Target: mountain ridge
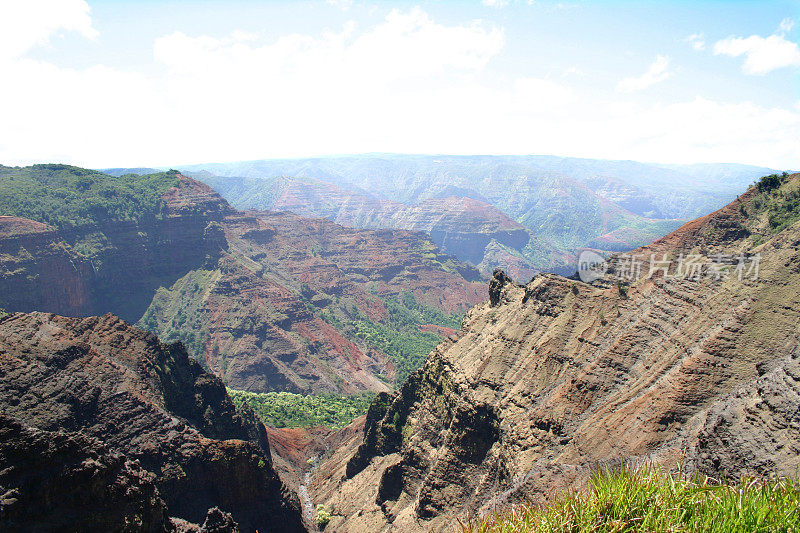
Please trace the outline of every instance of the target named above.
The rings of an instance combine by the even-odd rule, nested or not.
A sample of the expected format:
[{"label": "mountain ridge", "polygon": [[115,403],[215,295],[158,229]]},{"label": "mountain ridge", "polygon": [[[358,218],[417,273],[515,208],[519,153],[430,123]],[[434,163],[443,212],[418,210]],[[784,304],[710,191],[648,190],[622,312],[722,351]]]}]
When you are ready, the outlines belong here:
[{"label": "mountain ridge", "polygon": [[[443,341],[395,395],[379,395],[370,408],[361,437],[348,440],[322,464],[311,485],[312,498],[332,510],[331,526],[338,531],[439,529],[456,519],[522,501],[544,502],[553,492],[582,486],[596,468],[653,461],[718,478],[744,475],[795,475],[797,455],[800,341],[800,293],[788,288],[800,286],[800,208],[800,175],[767,177],[738,200],[647,247],[613,257],[605,277],[592,285],[544,273],[523,286],[496,271],[489,288],[490,300],[471,309],[458,336]],[[632,258],[650,254],[673,261],[667,270],[645,268],[628,280],[622,274]],[[736,261],[724,263],[723,276],[712,264],[718,254],[760,262],[759,277],[746,269],[739,278]],[[678,269],[688,253],[702,257],[706,264],[697,280]]]},{"label": "mountain ridge", "polygon": [[[0,445],[0,484],[3,488],[1,524],[14,531],[49,524],[54,527],[95,529],[102,526],[117,530],[182,531],[182,520],[200,525],[216,515],[231,517],[242,531],[266,530],[304,531],[298,501],[283,484],[273,468],[266,430],[250,411],[235,408],[219,379],[202,371],[179,344],[165,345],[152,335],[129,326],[115,316],[71,318],[42,313],[17,313],[0,317],[0,376],[1,431],[5,437]],[[49,464],[38,453],[46,453],[61,463]],[[112,485],[107,488],[101,485],[106,478]]]},{"label": "mountain ridge", "polygon": [[[398,230],[351,230],[328,221],[267,212],[239,213],[207,185],[173,171],[152,176],[124,176],[116,178],[62,164],[21,168],[3,168],[0,177],[0,206],[20,205],[10,194],[18,183],[35,191],[43,204],[57,204],[59,229],[8,215],[0,219],[0,307],[13,311],[47,311],[82,316],[113,312],[169,341],[183,341],[190,353],[234,387],[257,392],[285,390],[298,393],[378,391],[389,389],[396,375],[411,372],[440,336],[419,327],[432,322],[445,327],[480,298],[479,272],[440,252],[424,233]],[[81,190],[97,191],[98,210],[85,211],[79,200]],[[122,199],[130,188],[132,201],[122,204],[110,193],[119,189]],[[76,200],[63,206],[57,203],[63,194]]]}]

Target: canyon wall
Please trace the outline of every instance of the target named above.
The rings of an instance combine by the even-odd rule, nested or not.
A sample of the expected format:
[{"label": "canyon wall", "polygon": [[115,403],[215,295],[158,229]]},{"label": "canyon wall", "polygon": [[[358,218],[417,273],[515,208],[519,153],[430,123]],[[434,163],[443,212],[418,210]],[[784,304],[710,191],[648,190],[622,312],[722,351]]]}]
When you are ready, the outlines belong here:
[{"label": "canyon wall", "polygon": [[[540,275],[527,284],[517,284],[499,270],[489,285],[489,300],[469,311],[460,334],[441,343],[395,395],[380,395],[367,412],[364,433],[331,453],[312,482],[312,498],[334,510],[331,526],[338,531],[383,530],[434,530],[505,504],[526,501],[540,502],[560,490],[582,486],[597,467],[654,461],[671,468],[731,479],[744,474],[795,476],[798,466],[800,376],[797,371],[800,342],[800,226],[795,200],[800,196],[800,174],[785,178],[777,191],[755,188],[722,210],[692,222],[647,247],[613,257],[605,275],[591,284],[552,275]],[[635,260],[644,262],[641,269],[625,274]],[[650,276],[650,255],[660,261]],[[687,256],[702,268],[688,270]]]},{"label": "canyon wall", "polygon": [[23,530],[43,524],[90,530],[109,529],[153,531],[178,530],[183,522],[198,525],[228,516],[243,531],[304,531],[297,497],[284,486],[273,468],[266,430],[251,411],[235,409],[220,379],[202,371],[179,344],[164,345],[155,337],[128,325],[115,316],[68,318],[43,313],[18,313],[0,317],[0,431],[4,437],[0,446],[1,526],[10,530]]}]

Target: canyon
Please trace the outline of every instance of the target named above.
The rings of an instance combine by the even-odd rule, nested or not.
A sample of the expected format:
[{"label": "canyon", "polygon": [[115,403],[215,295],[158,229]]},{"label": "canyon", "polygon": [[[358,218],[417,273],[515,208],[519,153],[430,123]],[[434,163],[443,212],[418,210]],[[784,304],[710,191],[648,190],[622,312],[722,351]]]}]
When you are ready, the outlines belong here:
[{"label": "canyon", "polygon": [[[800,291],[800,174],[767,176],[724,207],[642,247],[610,255],[595,280],[520,269],[521,281],[496,268],[487,283],[481,270],[447,254],[435,243],[471,250],[459,236],[436,234],[422,204],[404,208],[414,229],[358,229],[289,212],[237,210],[207,185],[173,170],[153,178],[163,189],[145,213],[59,227],[14,214],[0,216],[0,306],[12,313],[0,313],[0,523],[12,530],[26,530],[44,519],[55,529],[75,522],[83,528],[147,531],[300,531],[314,527],[312,509],[317,506],[329,513],[328,531],[436,531],[518,503],[543,503],[562,491],[582,488],[597,469],[651,464],[717,479],[743,476],[793,476],[800,465]],[[343,428],[266,428],[246,404],[236,408],[225,386],[255,392],[284,391],[305,394],[377,393],[366,414]],[[495,235],[483,250],[521,244],[529,230],[478,198],[446,196],[427,204],[464,235]],[[106,185],[106,176],[60,166],[57,171]],[[395,342],[433,348],[422,360]],[[464,212],[482,213],[478,220],[458,222]]]},{"label": "canyon", "polygon": [[[576,257],[583,248],[622,252],[649,243],[678,227],[681,223],[725,205],[757,178],[774,171],[766,168],[741,165],[660,165],[636,162],[545,156],[474,156],[383,154],[365,154],[348,156],[200,164],[180,167],[188,174],[211,185],[237,208],[289,210],[305,216],[323,217],[352,227],[415,229],[427,232],[440,248],[477,267],[487,278],[497,266],[516,279],[527,280],[540,271],[569,275],[575,272]],[[111,169],[118,174],[132,169]]]},{"label": "canyon", "polygon": [[[311,219],[285,213],[235,211],[222,197],[205,184],[173,171],[142,178],[148,188],[164,189],[149,212],[140,207],[135,220],[102,214],[90,222],[56,228],[39,221],[9,215],[0,217],[0,307],[10,311],[44,311],[70,316],[100,315],[111,312],[160,336],[164,341],[182,341],[191,355],[232,387],[256,392],[343,393],[390,390],[400,371],[400,378],[415,368],[440,337],[435,327],[449,325],[482,297],[482,277],[477,270],[441,252],[428,236],[417,231],[349,229],[324,219]],[[13,169],[6,167],[7,179],[30,183],[65,175],[67,180],[92,180],[102,190],[123,191],[128,178],[116,180],[107,175],[61,164]],[[401,335],[407,346],[386,346],[389,333]],[[368,338],[374,330],[379,330],[383,344]],[[13,196],[2,201],[15,206]]]},{"label": "canyon", "polygon": [[[471,309],[459,334],[442,342],[396,394],[379,394],[362,421],[364,429],[333,451],[315,473],[310,488],[312,499],[331,510],[330,528],[337,531],[434,531],[499,507],[527,501],[539,504],[558,491],[584,486],[595,469],[617,465],[657,462],[666,468],[730,479],[743,475],[795,475],[798,465],[800,374],[800,321],[800,238],[796,207],[800,188],[800,174],[778,178],[779,188],[754,187],[727,207],[685,225],[651,245],[611,258],[606,275],[590,284],[545,273],[523,285],[497,270],[489,286],[489,300]],[[690,255],[706,266],[695,276],[679,271],[680,259]],[[638,257],[646,261],[643,270],[625,278],[625,266]],[[672,266],[649,270],[650,255]],[[749,267],[737,273],[737,256],[746,258]],[[758,276],[751,271],[756,256],[760,260]],[[714,257],[729,259],[714,267]]]}]

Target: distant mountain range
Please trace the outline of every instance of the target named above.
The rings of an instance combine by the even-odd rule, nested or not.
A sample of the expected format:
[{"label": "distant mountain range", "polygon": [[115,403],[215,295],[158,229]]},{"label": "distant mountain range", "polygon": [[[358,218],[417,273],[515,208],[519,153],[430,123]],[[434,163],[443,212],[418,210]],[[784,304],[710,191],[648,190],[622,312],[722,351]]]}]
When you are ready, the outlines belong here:
[{"label": "distant mountain range", "polygon": [[[525,279],[540,269],[564,274],[574,270],[575,250],[586,247],[609,251],[621,251],[644,245],[678,227],[683,222],[719,208],[735,198],[760,176],[776,172],[770,168],[732,164],[662,165],[635,162],[539,156],[447,156],[368,154],[351,156],[201,164],[180,167],[184,172],[211,185],[237,208],[289,210],[305,216],[320,216],[353,227],[418,229],[427,232],[443,250],[478,267],[487,276],[496,267],[504,268],[517,277]],[[107,169],[109,173],[127,172],[132,169]]]}]

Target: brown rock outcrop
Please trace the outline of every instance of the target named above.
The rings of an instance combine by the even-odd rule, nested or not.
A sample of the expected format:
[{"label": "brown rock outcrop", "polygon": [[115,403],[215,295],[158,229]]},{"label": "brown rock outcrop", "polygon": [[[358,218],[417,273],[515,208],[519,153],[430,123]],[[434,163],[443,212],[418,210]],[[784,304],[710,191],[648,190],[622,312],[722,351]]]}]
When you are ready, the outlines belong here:
[{"label": "brown rock outcrop", "polygon": [[[160,530],[165,515],[196,524],[208,523],[208,511],[216,507],[229,514],[242,531],[303,531],[297,498],[284,487],[272,466],[265,429],[250,411],[236,410],[219,379],[202,371],[179,344],[165,345],[152,335],[131,327],[112,315],[79,319],[40,313],[16,314],[0,317],[0,405],[4,414],[2,430],[14,444],[0,448],[0,484],[4,494],[0,522],[15,528],[62,520],[58,512],[78,513],[92,524],[107,525],[109,530],[141,531]],[[215,514],[210,521],[224,527],[225,521]],[[25,509],[38,509],[35,516]]]},{"label": "brown rock outcrop", "polygon": [[11,417],[0,415],[0,502],[0,525],[4,531],[127,531],[160,532],[170,528],[167,509],[154,483],[154,476],[126,457],[112,453],[98,441],[78,432],[44,431],[26,426]]}]

